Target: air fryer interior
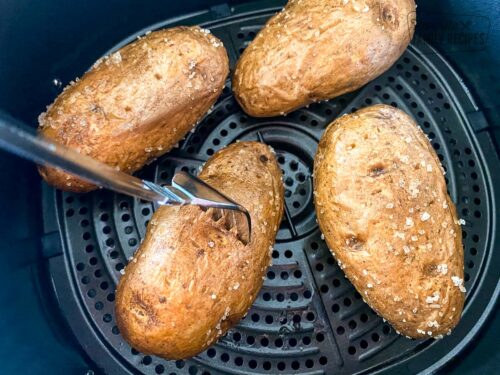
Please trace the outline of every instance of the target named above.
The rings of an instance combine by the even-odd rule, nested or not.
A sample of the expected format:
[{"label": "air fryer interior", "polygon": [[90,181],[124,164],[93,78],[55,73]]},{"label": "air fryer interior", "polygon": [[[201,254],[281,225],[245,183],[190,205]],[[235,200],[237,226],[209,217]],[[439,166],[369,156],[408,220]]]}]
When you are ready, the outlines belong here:
[{"label": "air fryer interior", "polygon": [[[273,261],[262,290],[247,317],[215,345],[195,358],[185,361],[168,361],[137,352],[122,339],[114,319],[114,291],[122,270],[140,243],[154,208],[150,203],[104,191],[83,195],[60,193],[46,187],[44,212],[52,217],[44,223],[52,228],[56,225],[63,234],[61,253],[51,257],[50,270],[60,305],[78,341],[96,363],[108,373],[137,370],[148,374],[179,373],[323,372],[348,374],[379,370],[401,371],[403,367],[425,372],[440,366],[440,361],[457,353],[457,346],[467,341],[467,333],[480,327],[478,321],[492,296],[480,302],[473,296],[487,284],[494,285],[494,280],[489,281],[487,264],[492,252],[491,236],[493,225],[492,198],[495,194],[488,163],[481,154],[488,150],[488,145],[480,145],[473,132],[484,123],[471,121],[463,114],[475,111],[474,103],[451,68],[424,42],[417,40],[395,65],[385,74],[358,91],[327,102],[314,104],[284,117],[268,119],[254,119],[244,114],[231,95],[230,81],[213,110],[178,148],[142,171],[143,176],[167,184],[175,172],[181,169],[195,174],[203,162],[218,149],[238,140],[256,140],[267,143],[274,148],[283,171],[286,190],[286,212],[273,253]],[[409,340],[399,335],[364,303],[331,256],[318,230],[312,199],[312,162],[319,138],[327,125],[340,115],[374,103],[386,103],[400,108],[413,115],[429,137],[445,168],[449,192],[467,223],[464,229],[467,298],[466,311],[460,326],[445,340]],[[181,23],[202,23],[225,43],[233,67],[237,58],[273,12],[256,10],[219,21],[207,21],[200,17],[185,19]],[[152,26],[160,29],[172,23]],[[120,45],[137,36],[133,35]]]},{"label": "air fryer interior", "polygon": [[[59,352],[46,354],[55,363],[61,355],[69,360],[62,371],[70,372],[86,367],[84,360],[97,370],[107,374],[140,373],[152,374],[285,373],[411,373],[435,371],[456,356],[479,330],[492,310],[498,293],[498,257],[492,257],[497,226],[495,201],[499,196],[498,157],[488,130],[490,124],[455,71],[437,51],[417,37],[412,45],[389,71],[360,90],[327,102],[314,104],[284,117],[257,119],[245,115],[231,95],[230,81],[213,110],[177,149],[141,171],[141,176],[167,184],[177,169],[197,173],[199,166],[218,149],[237,140],[258,140],[274,147],[283,172],[286,191],[286,212],[273,253],[273,261],[262,290],[246,318],[210,349],[189,361],[168,361],[139,353],[122,339],[114,320],[114,291],[122,269],[139,244],[154,208],[150,203],[105,191],[81,195],[63,193],[43,185],[42,192],[30,165],[17,161],[28,173],[20,176],[10,164],[2,165],[6,177],[15,179],[17,193],[6,184],[2,196],[26,197],[12,201],[6,210],[9,218],[1,227],[11,227],[16,218],[26,218],[23,225],[15,227],[7,238],[5,254],[15,264],[36,264],[11,278],[10,283],[31,278],[37,290],[28,285],[8,294],[21,308],[20,320],[31,323],[19,331],[40,340],[53,340]],[[331,256],[319,232],[312,202],[312,162],[319,138],[327,125],[340,115],[375,103],[386,103],[403,109],[414,117],[429,137],[445,168],[449,192],[461,217],[465,219],[464,236],[466,303],[463,319],[453,334],[441,340],[409,340],[398,335],[364,303]],[[37,112],[62,90],[62,86],[86,69],[99,55],[120,47],[146,31],[178,24],[202,24],[224,41],[233,67],[242,51],[282,2],[263,2],[232,7],[225,5],[160,23],[151,15],[127,27],[128,33],[120,35],[114,30],[104,37],[99,28],[74,53],[57,60],[59,64],[42,67],[52,79],[34,88],[44,94],[34,98],[27,92],[25,102],[16,106],[0,93],[0,97],[15,115],[33,122]],[[26,347],[19,358],[35,358],[32,365],[51,363],[37,358],[35,352]],[[43,230],[37,232],[39,216],[29,214],[39,207],[42,195]],[[45,41],[53,46],[72,42],[63,38]],[[36,240],[19,242],[28,235],[31,239],[42,238],[41,255]],[[29,70],[31,61],[20,61],[19,69]],[[163,8],[155,17],[170,18]],[[59,343],[73,342],[76,350]],[[40,311],[34,318],[29,311]]]}]

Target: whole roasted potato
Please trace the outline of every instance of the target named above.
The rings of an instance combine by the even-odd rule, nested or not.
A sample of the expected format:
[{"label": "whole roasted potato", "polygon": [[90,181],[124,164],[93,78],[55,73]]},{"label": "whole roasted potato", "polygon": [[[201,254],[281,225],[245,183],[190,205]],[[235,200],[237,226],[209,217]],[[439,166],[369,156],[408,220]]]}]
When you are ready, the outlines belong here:
[{"label": "whole roasted potato", "polygon": [[[178,27],[153,32],[99,61],[79,80],[67,87],[39,119],[41,135],[128,173],[133,173],[149,162],[172,149],[211,107],[222,91],[228,72],[228,57],[222,43],[207,31],[196,27]],[[40,173],[48,183],[60,189],[77,192],[86,192],[96,188],[91,184],[55,168],[39,167]]]},{"label": "whole roasted potato", "polygon": [[227,212],[209,210],[205,211],[196,206],[172,207],[160,206],[150,221],[144,241],[128,266],[119,283],[116,296],[116,320],[122,336],[135,348],[143,352],[171,359],[187,358],[200,353],[240,320],[250,307],[261,287],[270,259],[270,254],[282,217],[284,201],[284,191],[281,179],[281,171],[270,148],[261,143],[251,142],[240,142],[232,145],[214,154],[206,164],[200,174],[202,179],[248,209],[252,219],[252,231],[251,242],[247,244],[242,239],[241,217]]},{"label": "whole roasted potato", "polygon": [[413,13],[416,7],[413,0],[290,0],[283,10],[273,17],[269,21],[244,52],[237,65],[233,80],[233,87],[237,100],[248,114],[259,117],[273,116],[286,113],[313,102],[332,98],[359,88],[384,72],[399,58],[408,45],[414,34]]},{"label": "whole roasted potato", "polygon": [[429,141],[413,119],[399,109],[384,105],[375,105],[342,117],[332,123],[322,137],[315,159],[315,206],[320,228],[332,253],[347,276],[367,303],[401,333],[413,338],[439,337],[450,332],[459,321],[464,303],[462,234],[454,205],[449,196],[439,160]]}]

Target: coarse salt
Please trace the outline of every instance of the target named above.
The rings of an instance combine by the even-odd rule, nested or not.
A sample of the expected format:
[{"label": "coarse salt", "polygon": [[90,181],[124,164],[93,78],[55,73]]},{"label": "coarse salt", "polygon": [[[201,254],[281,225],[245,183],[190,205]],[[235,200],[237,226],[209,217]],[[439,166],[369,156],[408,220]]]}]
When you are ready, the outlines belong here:
[{"label": "coarse salt", "polygon": [[111,61],[115,64],[120,64],[122,60],[122,55],[121,57],[120,51],[118,51],[114,53],[110,56]]},{"label": "coarse salt", "polygon": [[405,237],[404,233],[397,231],[394,234],[394,236],[400,238],[400,239],[404,239]]},{"label": "coarse salt", "polygon": [[426,221],[432,216],[427,212],[423,212],[421,215],[421,221]]},{"label": "coarse salt", "polygon": [[429,304],[431,304],[438,301],[440,298],[440,293],[437,291],[435,291],[431,296],[427,296],[425,302]]},{"label": "coarse salt", "polygon": [[467,291],[463,285],[463,279],[457,276],[451,276],[451,279],[454,285],[458,287],[459,287],[460,291],[464,293]]},{"label": "coarse salt", "polygon": [[448,271],[448,267],[447,264],[438,264],[437,267],[438,272],[443,273],[441,274],[446,275]]}]

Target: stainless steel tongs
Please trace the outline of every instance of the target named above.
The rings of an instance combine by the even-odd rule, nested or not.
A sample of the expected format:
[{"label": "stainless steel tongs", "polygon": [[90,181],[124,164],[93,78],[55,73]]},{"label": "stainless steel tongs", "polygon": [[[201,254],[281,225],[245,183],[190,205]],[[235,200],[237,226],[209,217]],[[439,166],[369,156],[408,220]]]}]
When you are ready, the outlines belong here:
[{"label": "stainless steel tongs", "polygon": [[161,186],[152,182],[143,180],[119,171],[90,157],[76,152],[66,147],[52,142],[40,136],[36,136],[31,129],[19,121],[0,111],[0,148],[40,164],[57,167],[97,185],[121,193],[133,196],[162,205],[195,205],[203,207],[234,211],[243,214],[246,218],[248,233],[244,233],[241,237],[249,242],[251,234],[251,219],[247,209],[235,202],[201,180],[185,172],[177,172],[172,179],[172,186],[165,185]]}]

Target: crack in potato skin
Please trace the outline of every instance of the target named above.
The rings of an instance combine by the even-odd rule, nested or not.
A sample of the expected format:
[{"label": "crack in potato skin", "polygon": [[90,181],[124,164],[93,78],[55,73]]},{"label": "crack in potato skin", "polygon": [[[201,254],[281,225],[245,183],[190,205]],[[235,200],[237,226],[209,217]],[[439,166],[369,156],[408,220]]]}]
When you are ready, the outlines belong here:
[{"label": "crack in potato skin", "polygon": [[273,153],[268,146],[255,142],[239,142],[217,152],[208,160],[199,177],[248,209],[252,219],[252,240],[246,246],[239,237],[240,228],[237,221],[227,226],[227,218],[223,215],[214,220],[213,212],[195,206],[173,207],[160,207],[151,218],[144,241],[126,268],[118,286],[116,297],[116,320],[122,336],[137,350],[171,359],[178,359],[191,357],[206,349],[246,314],[261,288],[264,276],[271,261],[270,253],[283,215],[284,193],[280,169]]}]

